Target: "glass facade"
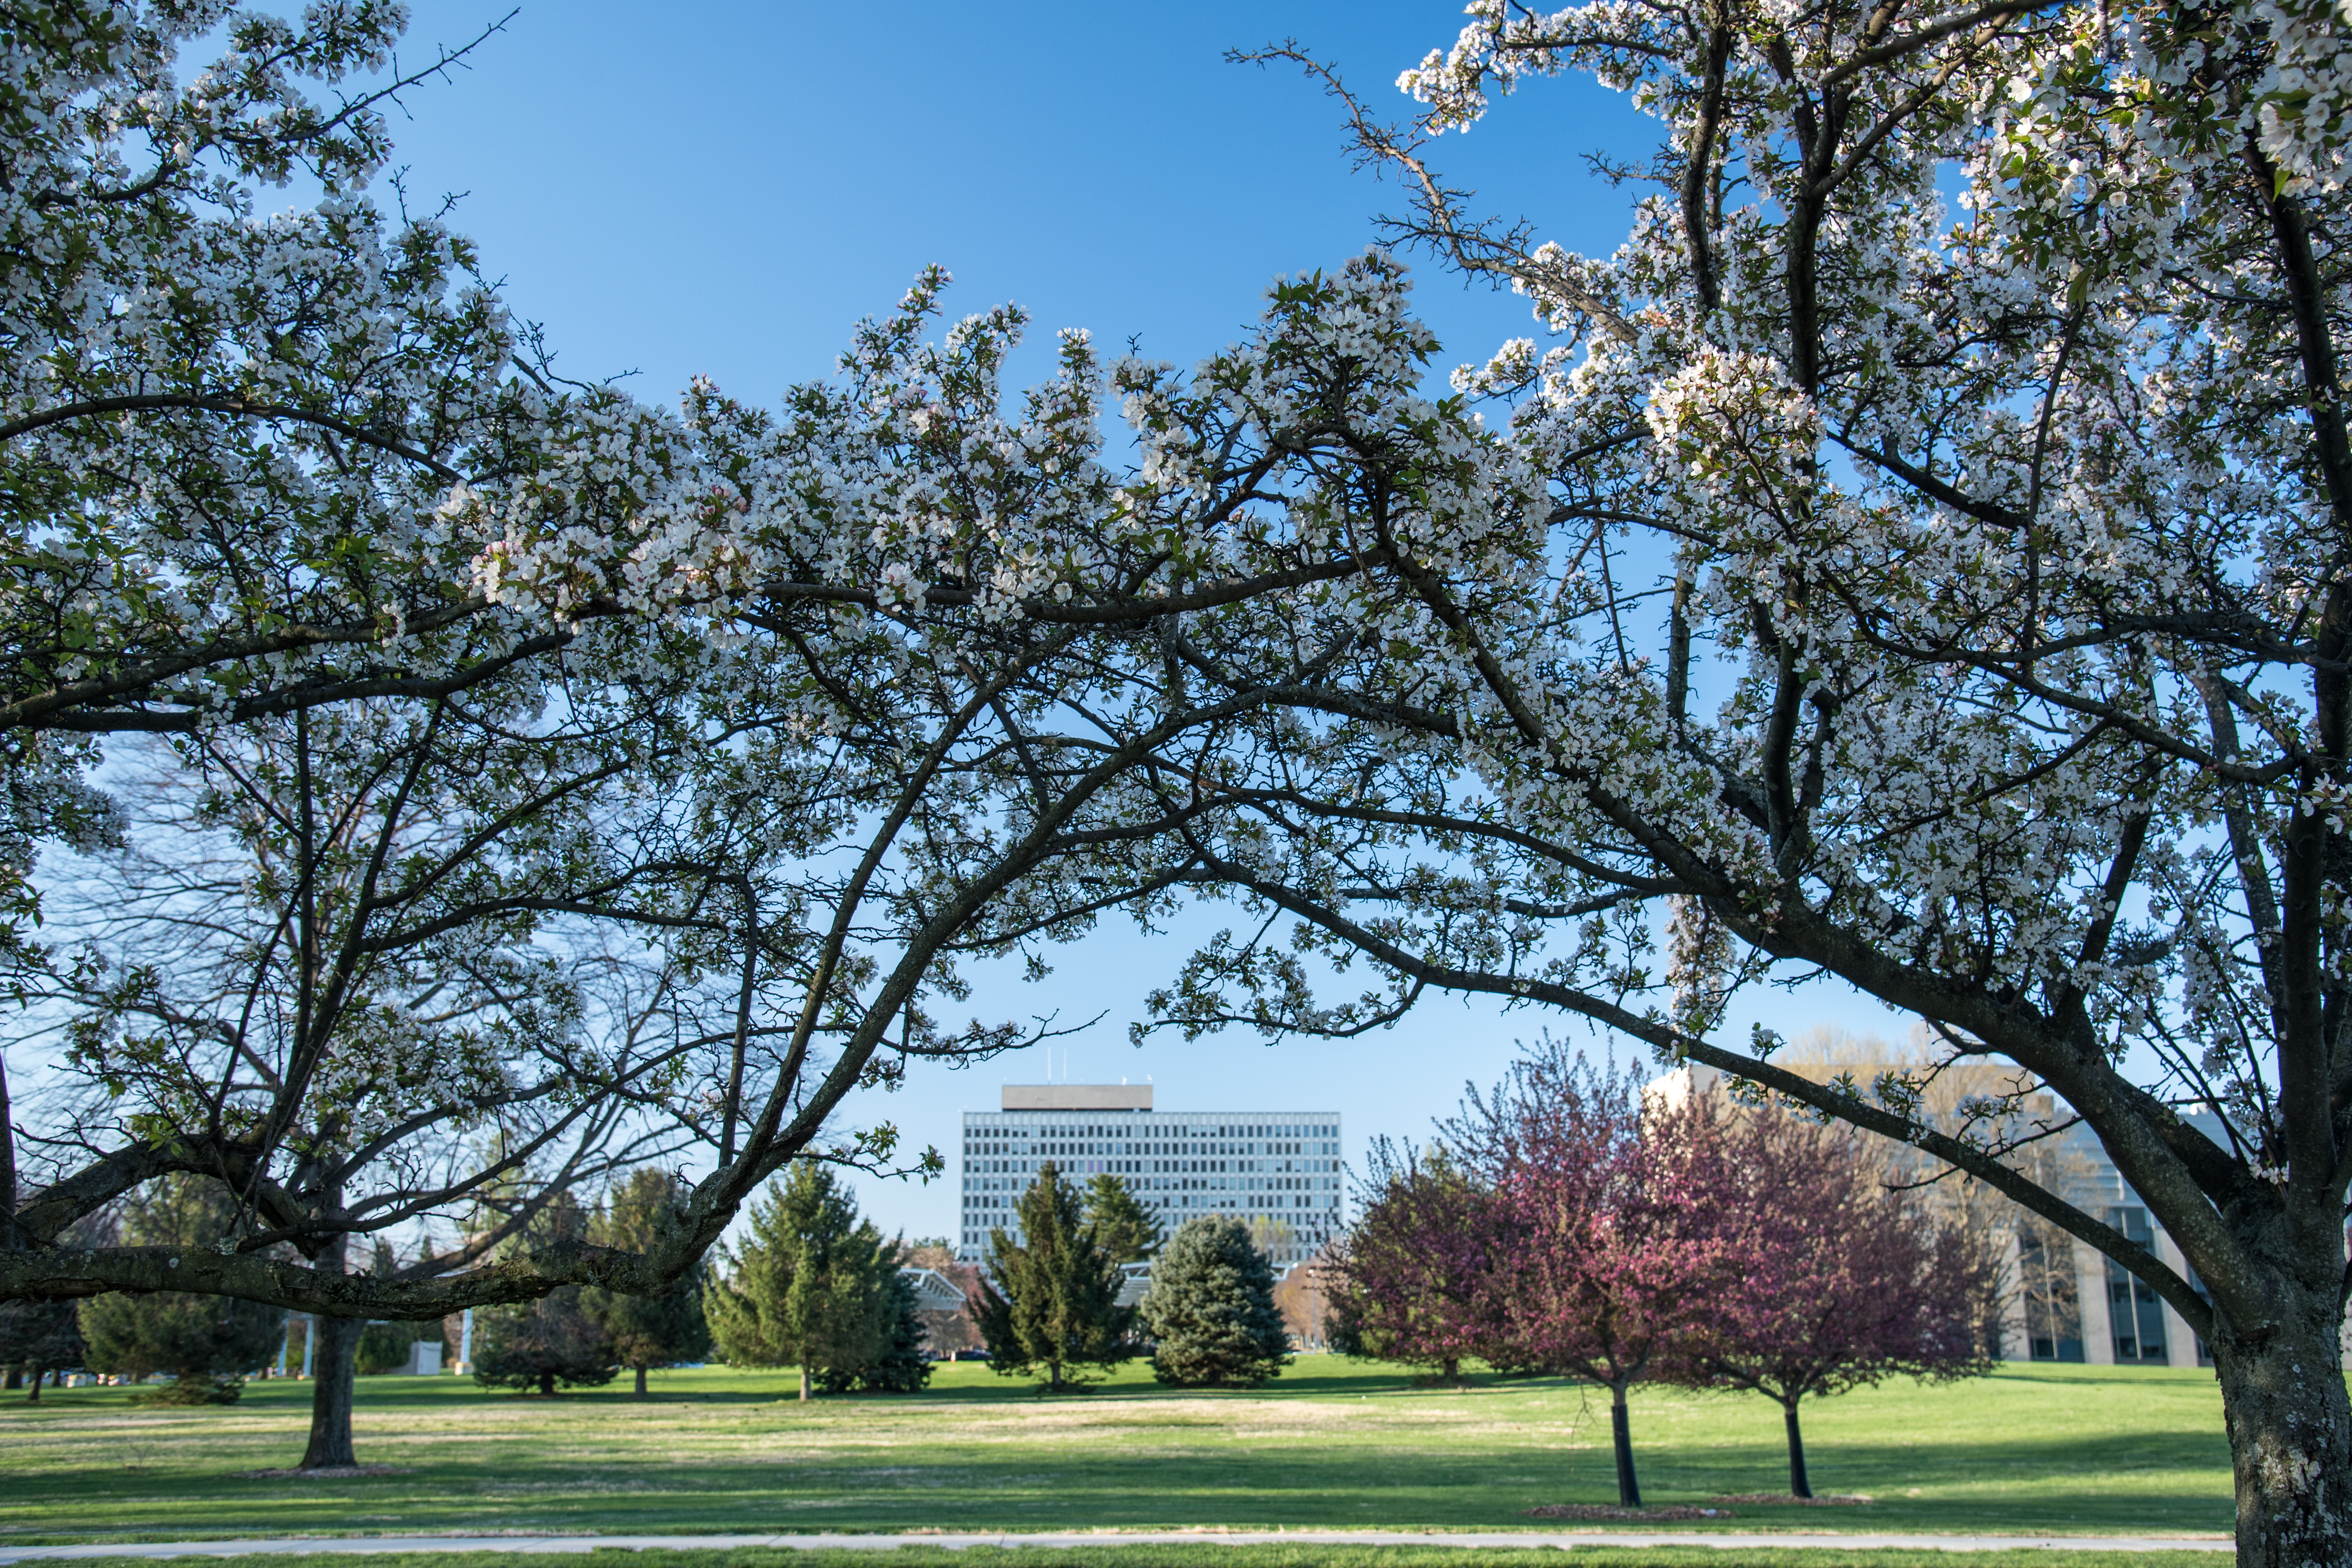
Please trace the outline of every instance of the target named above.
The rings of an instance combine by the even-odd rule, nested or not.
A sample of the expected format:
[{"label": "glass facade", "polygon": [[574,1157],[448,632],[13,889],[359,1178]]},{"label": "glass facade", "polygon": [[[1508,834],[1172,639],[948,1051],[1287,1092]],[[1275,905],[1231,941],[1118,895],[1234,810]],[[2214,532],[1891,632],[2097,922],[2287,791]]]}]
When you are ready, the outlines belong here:
[{"label": "glass facade", "polygon": [[[2151,1287],[2130,1275],[2121,1265],[2110,1260],[2105,1264],[2116,1364],[2168,1362],[2162,1302]],[[2144,1206],[2111,1206],[2105,1210],[2105,1222],[2132,1241],[2152,1251],[2156,1248],[2154,1232]]]},{"label": "glass facade", "polygon": [[1168,1234],[1192,1217],[1225,1213],[1251,1227],[1277,1268],[1306,1260],[1338,1234],[1342,1208],[1341,1121],[1336,1111],[1169,1112],[1119,1110],[1020,1110],[964,1114],[960,1257],[980,1262],[992,1228],[1020,1240],[1014,1205],[1048,1162],[1081,1189],[1098,1173],[1119,1175]]},{"label": "glass facade", "polygon": [[2027,1216],[2018,1228],[2020,1292],[2029,1357],[2033,1360],[2081,1363],[2086,1361],[2080,1293],[2075,1274],[2072,1238],[2045,1222]]}]

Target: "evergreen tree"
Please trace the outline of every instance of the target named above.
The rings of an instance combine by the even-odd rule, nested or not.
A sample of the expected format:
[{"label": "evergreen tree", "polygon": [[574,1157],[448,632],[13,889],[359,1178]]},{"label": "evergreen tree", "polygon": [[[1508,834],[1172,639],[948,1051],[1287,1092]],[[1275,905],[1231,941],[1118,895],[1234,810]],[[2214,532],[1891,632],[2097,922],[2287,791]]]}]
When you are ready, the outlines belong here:
[{"label": "evergreen tree", "polygon": [[1254,1386],[1278,1374],[1289,1357],[1287,1334],[1272,1299],[1274,1281],[1269,1263],[1252,1243],[1246,1227],[1228,1215],[1195,1219],[1180,1227],[1154,1263],[1151,1289],[1140,1305],[1144,1330],[1156,1342],[1152,1369],[1160,1382],[1181,1385]]},{"label": "evergreen tree", "polygon": [[1122,1264],[1149,1260],[1163,1242],[1163,1231],[1121,1175],[1101,1173],[1091,1179],[1085,1195],[1086,1221],[1097,1242],[1114,1261]]},{"label": "evergreen tree", "polygon": [[22,1373],[28,1384],[28,1402],[38,1402],[43,1380],[49,1373],[80,1363],[87,1352],[79,1327],[76,1303],[69,1301],[0,1301],[0,1364]]},{"label": "evergreen tree", "polygon": [[801,1372],[801,1398],[811,1398],[821,1378],[829,1390],[848,1386],[890,1350],[889,1283],[896,1277],[898,1253],[870,1223],[859,1220],[853,1197],[827,1165],[803,1160],[793,1163],[786,1181],[752,1207],[751,1234],[727,1279],[717,1281],[705,1296],[710,1331],[723,1358],[734,1365],[797,1365]]},{"label": "evergreen tree", "polygon": [[611,1381],[617,1372],[614,1342],[581,1303],[581,1287],[565,1287],[537,1301],[478,1310],[476,1314],[473,1377],[485,1388],[507,1387],[552,1396],[560,1386],[599,1386]]},{"label": "evergreen tree", "polygon": [[[282,1336],[285,1312],[278,1308],[228,1297],[168,1291],[140,1294],[110,1293],[87,1299],[79,1305],[79,1328],[87,1344],[86,1363],[94,1370],[141,1380],[160,1370],[176,1375],[170,1388],[150,1396],[159,1402],[181,1404],[230,1403],[241,1394],[243,1375],[272,1358]],[[205,1177],[173,1173],[134,1192],[122,1209],[119,1232],[122,1246],[194,1248],[213,1247],[228,1235],[236,1211],[227,1194]]]},{"label": "evergreen tree", "polygon": [[[477,1310],[472,1376],[483,1388],[508,1387],[553,1397],[559,1386],[601,1386],[615,1376],[617,1358],[612,1339],[583,1306],[582,1287],[567,1286],[534,1301]],[[516,1246],[543,1247],[553,1241],[584,1239],[589,1220],[569,1193],[557,1195],[533,1218]]]},{"label": "evergreen tree", "polygon": [[1058,1392],[1077,1384],[1069,1369],[1082,1364],[1110,1368],[1124,1357],[1132,1312],[1116,1302],[1124,1279],[1115,1259],[1099,1245],[1084,1217],[1077,1194],[1049,1162],[1015,1205],[1024,1239],[1016,1245],[1001,1230],[992,1230],[976,1316],[996,1372],[1012,1376],[1044,1369],[1048,1391]]},{"label": "evergreen tree", "polygon": [[818,1380],[825,1393],[857,1391],[885,1393],[916,1393],[927,1387],[932,1367],[925,1352],[927,1329],[919,1312],[915,1288],[901,1271],[906,1249],[896,1243],[888,1248],[888,1267],[883,1281],[880,1351],[876,1359],[853,1373],[829,1369]]},{"label": "evergreen tree", "polygon": [[[710,1334],[702,1304],[707,1271],[699,1263],[668,1289],[657,1295],[627,1295],[593,1287],[583,1289],[583,1306],[612,1340],[618,1361],[634,1371],[635,1397],[646,1397],[647,1368],[698,1360],[709,1352]],[[688,1185],[673,1173],[641,1168],[614,1190],[590,1226],[590,1238],[601,1245],[631,1251],[650,1251],[665,1224],[674,1224],[685,1203]]]}]

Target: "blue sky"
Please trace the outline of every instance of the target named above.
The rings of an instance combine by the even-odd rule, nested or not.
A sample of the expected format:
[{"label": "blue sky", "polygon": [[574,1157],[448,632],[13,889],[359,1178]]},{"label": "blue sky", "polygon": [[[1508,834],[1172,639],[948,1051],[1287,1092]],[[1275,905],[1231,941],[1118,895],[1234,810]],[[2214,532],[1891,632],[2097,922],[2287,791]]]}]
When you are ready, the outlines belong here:
[{"label": "blue sky", "polygon": [[[454,83],[417,89],[398,136],[412,204],[464,192],[455,223],[478,239],[518,313],[544,323],[566,373],[588,379],[633,370],[638,396],[668,399],[696,374],[755,400],[829,371],[856,319],[888,308],[926,263],[950,268],[956,314],[1013,299],[1032,310],[1036,374],[1055,327],[1086,326],[1101,342],[1188,363],[1242,332],[1273,275],[1338,264],[1373,238],[1373,216],[1402,205],[1397,188],[1349,169],[1335,106],[1298,73],[1223,64],[1223,51],[1294,36],[1401,117],[1395,74],[1456,35],[1460,16],[1444,4],[1080,5],[637,4],[540,0],[479,48]],[[982,1017],[1106,1018],[1087,1035],[1056,1045],[1052,1077],[1087,1082],[1150,1078],[1162,1110],[1338,1110],[1352,1157],[1372,1133],[1423,1135],[1470,1078],[1489,1082],[1549,1018],[1441,1000],[1393,1030],[1350,1042],[1266,1045],[1244,1036],[1130,1047],[1124,1026],[1221,915],[1205,911],[1171,937],[1145,942],[1120,926],[1066,952],[1045,984],[984,974],[971,1004]],[[1587,152],[1639,155],[1650,129],[1617,99],[1582,79],[1539,83],[1437,152],[1446,174],[1570,249],[1606,253],[1624,232],[1630,198],[1587,172]],[[961,1070],[919,1069],[903,1090],[857,1107],[861,1120],[892,1119],[912,1143],[953,1147],[960,1110],[994,1107],[1000,1084],[1047,1077],[1040,1051]],[[1502,340],[1535,330],[1519,301],[1444,274],[1420,258],[1420,303],[1453,360],[1482,359]],[[1906,1026],[1849,994],[1817,989],[1759,997],[1727,1026],[1741,1038],[1754,1018],[1792,1034],[1821,1021],[1900,1037]],[[861,1195],[884,1227],[919,1236],[954,1228],[956,1186],[866,1180]],[[406,64],[471,37],[502,7],[471,0],[415,0]]]}]

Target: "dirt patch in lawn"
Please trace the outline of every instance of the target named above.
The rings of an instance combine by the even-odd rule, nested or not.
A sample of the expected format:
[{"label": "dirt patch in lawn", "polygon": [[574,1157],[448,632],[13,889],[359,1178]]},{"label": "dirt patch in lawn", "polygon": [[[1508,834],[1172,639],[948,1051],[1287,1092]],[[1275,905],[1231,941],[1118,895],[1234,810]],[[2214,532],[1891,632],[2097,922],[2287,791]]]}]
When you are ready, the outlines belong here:
[{"label": "dirt patch in lawn", "polygon": [[1674,1521],[1727,1519],[1737,1517],[1729,1508],[1668,1505],[1632,1509],[1611,1505],[1549,1504],[1524,1510],[1528,1517],[1601,1521]]}]

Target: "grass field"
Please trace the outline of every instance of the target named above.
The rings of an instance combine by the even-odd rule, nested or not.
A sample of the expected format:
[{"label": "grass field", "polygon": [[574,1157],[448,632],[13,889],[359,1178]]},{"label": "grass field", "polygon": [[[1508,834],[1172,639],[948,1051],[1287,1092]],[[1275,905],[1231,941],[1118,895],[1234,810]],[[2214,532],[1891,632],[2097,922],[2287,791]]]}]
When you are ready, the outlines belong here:
[{"label": "grass field", "polygon": [[[635,1402],[623,1385],[547,1400],[487,1394],[455,1377],[362,1379],[356,1425],[361,1460],[404,1473],[342,1480],[260,1479],[240,1473],[297,1463],[307,1426],[308,1384],[262,1383],[228,1409],[133,1409],[121,1389],[50,1390],[38,1406],[0,1401],[0,1542],[168,1539],[261,1533],[513,1530],[665,1533],[1242,1526],[1528,1529],[1533,1504],[1613,1501],[1605,1400],[1552,1380],[1428,1390],[1394,1370],[1317,1356],[1259,1393],[1201,1394],[1160,1389],[1138,1367],[1089,1392],[1049,1398],[974,1363],[945,1364],[927,1394],[796,1402],[791,1374],[715,1369],[656,1375],[653,1398]],[[2209,1373],[2040,1365],[1943,1388],[1899,1384],[1820,1403],[1807,1417],[1815,1489],[1871,1495],[1868,1507],[1738,1506],[1726,1528],[1979,1532],[2226,1532],[2231,1527],[2230,1478],[2217,1391]],[[1786,1486],[1779,1410],[1762,1399],[1649,1392],[1636,1395],[1633,1427],[1646,1501],[1689,1504]]]},{"label": "grass field", "polygon": [[[1158,1544],[1075,1548],[922,1548],[626,1552],[603,1548],[579,1556],[485,1552],[235,1556],[203,1560],[197,1568],[564,1568],[565,1563],[583,1568],[1916,1568],[1916,1552],[1809,1549],[1568,1546],[1538,1550],[1330,1546],[1177,1546]],[[1979,1553],[1947,1560],[1947,1568],[2215,1568],[2220,1560],[2211,1552],[2086,1552],[2027,1550]],[[153,1560],[99,1557],[76,1560],[75,1568],[156,1568]]]},{"label": "grass field", "polygon": [[[1916,1568],[1916,1552],[1809,1549],[1570,1546],[1539,1550],[1328,1546],[1178,1546],[1156,1544],[1075,1548],[922,1548],[627,1552],[604,1549],[579,1556],[485,1552],[236,1556],[204,1560],[196,1568],[564,1568],[565,1563],[583,1568]],[[1975,1554],[1947,1560],[1947,1568],[2214,1568],[2221,1560],[2208,1551],[2147,1552],[2015,1551]],[[116,1557],[79,1559],[74,1568],[155,1568],[154,1561]]]}]

